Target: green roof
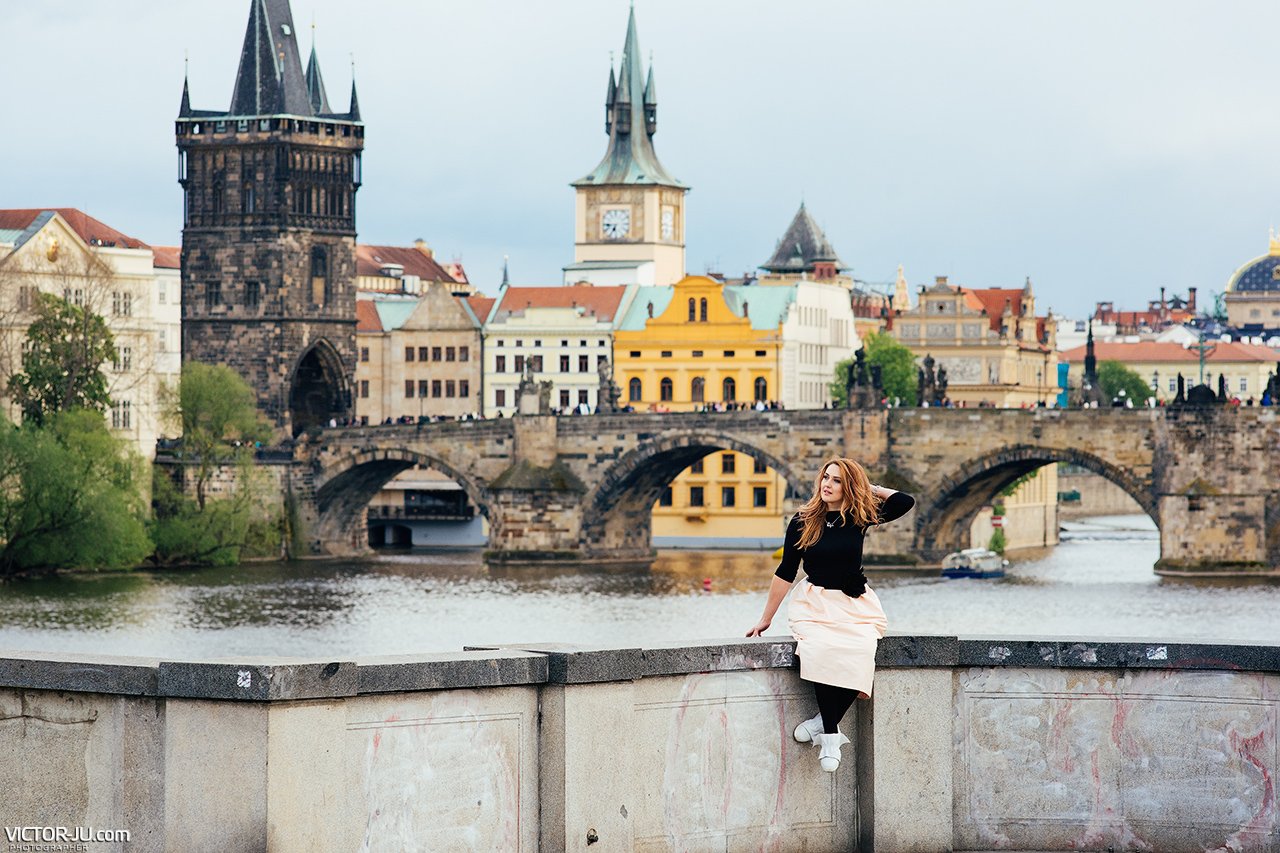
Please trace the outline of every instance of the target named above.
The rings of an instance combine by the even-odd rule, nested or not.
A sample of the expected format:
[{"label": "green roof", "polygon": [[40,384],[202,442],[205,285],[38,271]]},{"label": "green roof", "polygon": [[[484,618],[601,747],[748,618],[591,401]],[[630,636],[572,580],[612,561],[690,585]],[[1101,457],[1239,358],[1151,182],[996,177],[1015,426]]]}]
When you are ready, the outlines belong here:
[{"label": "green roof", "polygon": [[740,317],[744,315],[743,305],[746,303],[752,330],[777,329],[785,318],[789,307],[796,297],[796,287],[792,285],[726,285],[723,289],[725,302],[734,313]]},{"label": "green roof", "polygon": [[24,233],[24,229],[0,229],[0,243],[10,244],[14,244],[18,238]]},{"label": "green roof", "polygon": [[373,301],[384,331],[390,331],[401,328],[407,321],[419,304],[417,299],[407,300],[385,300],[379,299]]},{"label": "green roof", "polygon": [[640,331],[645,329],[649,315],[648,304],[653,303],[652,316],[658,317],[667,309],[674,295],[674,286],[641,286],[636,288],[636,293],[628,311],[616,328],[617,330]]}]

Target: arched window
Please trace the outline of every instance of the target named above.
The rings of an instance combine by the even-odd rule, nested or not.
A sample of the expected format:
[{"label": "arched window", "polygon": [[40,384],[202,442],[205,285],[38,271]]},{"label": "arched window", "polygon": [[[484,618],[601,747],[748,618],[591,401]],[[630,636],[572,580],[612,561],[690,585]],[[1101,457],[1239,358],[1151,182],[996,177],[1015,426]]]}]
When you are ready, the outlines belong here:
[{"label": "arched window", "polygon": [[692,379],[691,388],[691,400],[696,403],[701,403],[705,401],[705,379],[701,377],[696,377]]},{"label": "arched window", "polygon": [[696,307],[694,298],[690,297],[688,300],[688,321],[692,322],[696,321]]},{"label": "arched window", "polygon": [[736,400],[736,385],[735,380],[731,377],[727,377],[723,380],[722,387],[723,392],[722,397],[723,401],[730,402]]},{"label": "arched window", "polygon": [[325,248],[320,245],[312,248],[311,257],[311,301],[313,305],[326,305],[331,295],[329,281],[327,255]]},{"label": "arched window", "polygon": [[668,377],[663,377],[660,382],[660,401],[665,402],[669,402],[673,400],[673,381]]},{"label": "arched window", "polygon": [[630,402],[639,402],[642,398],[642,391],[641,380],[638,378],[631,378],[628,384],[628,394]]},{"label": "arched window", "polygon": [[700,301],[700,322],[707,322],[707,300],[704,296]]},{"label": "arched window", "polygon": [[763,377],[757,377],[754,382],[754,400],[759,401],[768,401],[768,391],[767,380]]}]

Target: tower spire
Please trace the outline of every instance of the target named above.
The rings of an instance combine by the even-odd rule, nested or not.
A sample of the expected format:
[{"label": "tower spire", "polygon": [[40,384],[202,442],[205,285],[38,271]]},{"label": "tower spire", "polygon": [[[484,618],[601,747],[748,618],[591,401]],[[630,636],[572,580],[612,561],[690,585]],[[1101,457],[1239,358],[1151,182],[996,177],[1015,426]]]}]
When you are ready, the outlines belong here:
[{"label": "tower spire", "polygon": [[305,79],[308,99],[313,111],[317,115],[326,115],[332,113],[328,101],[317,56],[315,34],[316,27],[314,20],[311,25],[312,35],[311,51],[305,72]]},{"label": "tower spire", "polygon": [[236,116],[296,115],[311,116],[315,114],[309,99],[292,18],[289,0],[251,0],[249,17],[229,114]]},{"label": "tower spire", "polygon": [[362,120],[359,107],[356,86],[354,57],[352,54],[351,63],[351,70],[352,80],[348,116],[349,120],[358,122]]},{"label": "tower spire", "polygon": [[189,60],[184,56],[184,81],[180,104],[179,118],[185,118],[191,116],[191,111],[189,91],[189,74],[188,72]]}]

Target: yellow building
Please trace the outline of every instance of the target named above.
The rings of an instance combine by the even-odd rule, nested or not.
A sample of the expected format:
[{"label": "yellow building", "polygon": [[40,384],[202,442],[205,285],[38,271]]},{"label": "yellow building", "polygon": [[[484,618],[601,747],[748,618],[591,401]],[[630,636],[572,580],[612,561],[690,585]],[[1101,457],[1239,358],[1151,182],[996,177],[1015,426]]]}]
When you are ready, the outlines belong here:
[{"label": "yellow building", "polygon": [[[705,408],[751,407],[779,399],[782,346],[781,326],[795,293],[795,288],[726,285],[708,277],[688,276],[671,287],[641,287],[614,334],[615,380],[622,391],[622,402],[640,411],[693,411]],[[653,531],[655,545],[766,545],[776,541],[782,531],[782,500],[786,486],[775,472],[738,453],[716,452],[680,474],[654,508]]]}]

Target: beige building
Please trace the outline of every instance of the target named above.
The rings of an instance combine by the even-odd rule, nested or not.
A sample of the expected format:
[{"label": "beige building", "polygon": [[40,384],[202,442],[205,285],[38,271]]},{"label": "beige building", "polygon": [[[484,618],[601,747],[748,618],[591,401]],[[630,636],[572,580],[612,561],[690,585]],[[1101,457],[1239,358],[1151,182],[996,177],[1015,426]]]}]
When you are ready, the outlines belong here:
[{"label": "beige building", "polygon": [[1055,327],[1046,317],[1036,316],[1034,294],[1029,279],[1023,289],[972,289],[950,285],[945,276],[937,278],[934,285],[921,288],[918,304],[913,309],[896,313],[889,331],[921,361],[930,355],[935,361],[935,370],[945,369],[948,383],[947,397],[957,406],[989,406],[1011,408],[1051,404],[1057,392],[1057,354],[1055,346]]},{"label": "beige building", "polygon": [[[145,459],[153,458],[157,437],[177,432],[166,416],[165,387],[176,384],[180,367],[180,342],[174,310],[180,299],[172,248],[156,250],[74,208],[0,210],[0,376],[0,391],[7,386],[8,377],[21,370],[21,349],[31,317],[30,308],[35,292],[53,293],[104,318],[115,338],[116,355],[104,366],[112,407],[104,414],[113,433],[131,442]],[[0,398],[9,418],[19,420],[22,413],[6,395]]]},{"label": "beige building", "polygon": [[[1094,342],[1097,362],[1117,361],[1132,369],[1149,384],[1161,400],[1172,401],[1176,395],[1179,375],[1183,376],[1186,389],[1200,383],[1200,355],[1197,349],[1172,342],[1134,341],[1130,342]],[[1245,402],[1249,399],[1260,400],[1266,388],[1268,377],[1276,371],[1280,353],[1268,346],[1244,343],[1208,341],[1204,364],[1204,383],[1217,392],[1219,376],[1225,377],[1228,393]],[[1078,387],[1082,378],[1086,346],[1080,346],[1059,354],[1069,365],[1068,380],[1071,387]]]},{"label": "beige building", "polygon": [[358,244],[356,248],[356,286],[359,293],[402,293],[416,295],[423,293],[428,284],[444,284],[453,294],[470,295],[473,291],[459,262],[443,265],[436,261],[433,250],[420,238],[410,247]]},{"label": "beige building", "polygon": [[481,414],[482,370],[480,322],[467,299],[452,295],[447,284],[431,281],[422,285],[420,295],[360,293],[357,300],[357,356],[355,410],[358,418],[372,424],[435,417],[450,418]]}]

